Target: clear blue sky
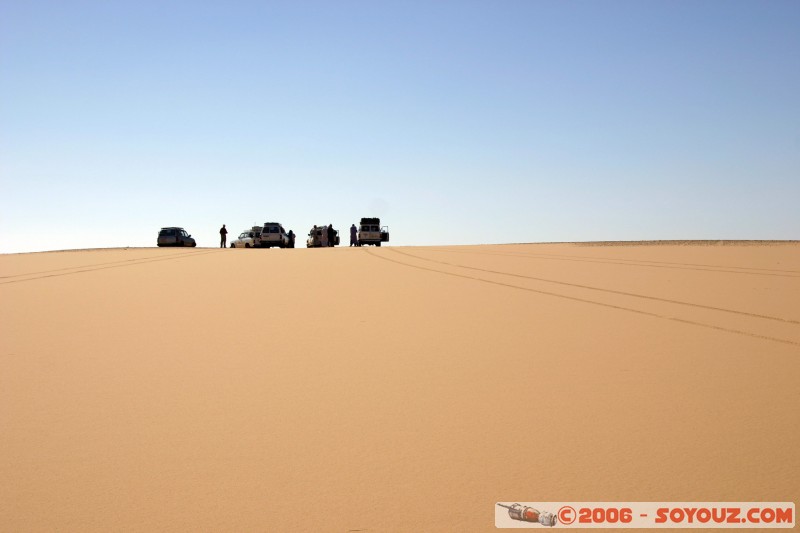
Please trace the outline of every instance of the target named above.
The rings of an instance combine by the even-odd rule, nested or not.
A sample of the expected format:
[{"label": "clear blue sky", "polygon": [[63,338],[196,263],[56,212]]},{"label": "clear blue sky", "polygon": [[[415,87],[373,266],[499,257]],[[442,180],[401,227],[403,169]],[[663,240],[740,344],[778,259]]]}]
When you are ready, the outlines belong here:
[{"label": "clear blue sky", "polygon": [[314,223],[344,228],[364,216],[380,216],[398,245],[645,239],[800,239],[800,3],[796,1],[215,1],[0,1],[0,252],[112,246],[152,246],[161,225],[183,225],[204,246],[215,246],[222,222],[235,234],[253,223],[276,220],[303,236]]}]

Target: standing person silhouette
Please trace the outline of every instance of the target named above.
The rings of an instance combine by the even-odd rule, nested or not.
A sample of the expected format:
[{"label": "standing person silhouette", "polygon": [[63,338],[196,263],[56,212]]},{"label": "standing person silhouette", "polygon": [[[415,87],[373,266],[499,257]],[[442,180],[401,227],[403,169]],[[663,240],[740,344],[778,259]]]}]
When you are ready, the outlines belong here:
[{"label": "standing person silhouette", "polygon": [[220,244],[221,249],[226,247],[226,240],[227,232],[226,228],[224,223],[222,227],[219,231],[221,239]]},{"label": "standing person silhouette", "polygon": [[357,228],[355,224],[352,224],[350,230],[350,246],[358,246],[357,233],[358,232]]},{"label": "standing person silhouette", "polygon": [[333,247],[335,243],[335,231],[331,223],[327,227],[328,246]]}]

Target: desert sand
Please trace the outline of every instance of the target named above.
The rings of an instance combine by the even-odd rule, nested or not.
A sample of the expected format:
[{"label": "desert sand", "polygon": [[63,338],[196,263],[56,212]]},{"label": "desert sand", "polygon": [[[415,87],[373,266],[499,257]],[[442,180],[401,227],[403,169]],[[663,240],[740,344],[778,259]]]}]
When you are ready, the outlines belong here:
[{"label": "desert sand", "polygon": [[0,255],[0,531],[494,531],[495,501],[800,501],[800,243],[688,243],[672,242],[261,250],[177,249],[119,249]]}]

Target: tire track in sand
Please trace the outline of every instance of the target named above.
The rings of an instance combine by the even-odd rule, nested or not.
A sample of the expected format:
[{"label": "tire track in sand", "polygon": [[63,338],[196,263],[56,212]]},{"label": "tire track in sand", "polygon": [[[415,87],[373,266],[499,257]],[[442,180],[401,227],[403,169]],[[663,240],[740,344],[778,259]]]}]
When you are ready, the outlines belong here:
[{"label": "tire track in sand", "polygon": [[779,277],[800,278],[800,272],[793,270],[761,269],[759,268],[681,263],[616,259],[597,258],[586,256],[575,256],[548,254],[536,254],[509,252],[500,252],[457,250],[444,250],[432,248],[428,251],[437,252],[490,255],[559,261],[588,262],[602,264],[610,264],[634,267],[645,267],[681,270],[704,271]]},{"label": "tire track in sand", "polygon": [[593,305],[597,306],[629,312],[679,323],[692,325],[709,329],[775,342],[792,346],[800,347],[800,342],[729,328],[714,325],[670,316],[648,311],[572,296],[491,280],[474,276],[466,275],[408,263],[379,255],[375,251],[365,250],[366,253],[376,258],[403,266],[436,273],[514,289]]},{"label": "tire track in sand", "polygon": [[800,321],[779,317],[723,308],[701,304],[635,293],[585,285],[537,277],[479,268],[453,263],[431,259],[404,252],[391,248],[390,251],[422,260],[454,267],[519,278],[596,291],[674,304],[746,316],[792,324],[796,324],[800,325]]},{"label": "tire track in sand", "polygon": [[[44,275],[28,274],[21,274],[7,277],[14,277],[33,276],[23,279],[19,279],[4,281],[0,281],[0,285],[4,285],[16,283],[20,283],[54,277],[58,277],[101,270],[133,266],[155,262],[164,261],[171,261],[213,253],[218,253],[222,250],[210,250],[212,251],[195,252],[191,252],[184,254],[172,254],[166,257],[146,258],[126,260],[123,264],[115,264],[119,262],[105,263],[100,263],[93,265],[83,266],[45,271],[39,272]],[[70,270],[66,272],[60,272],[63,270]],[[59,273],[46,273],[48,272],[57,272]]]},{"label": "tire track in sand", "polygon": [[[156,258],[141,257],[128,259],[84,265],[79,265],[71,267],[66,267],[55,269],[17,274],[8,275],[4,276],[0,276],[0,279],[6,279],[20,277],[33,276],[39,274],[46,274],[56,272],[68,271],[101,266],[127,263],[150,260]],[[200,253],[187,251],[187,253],[176,253],[162,256],[162,258],[177,256],[183,257],[189,253]]]}]

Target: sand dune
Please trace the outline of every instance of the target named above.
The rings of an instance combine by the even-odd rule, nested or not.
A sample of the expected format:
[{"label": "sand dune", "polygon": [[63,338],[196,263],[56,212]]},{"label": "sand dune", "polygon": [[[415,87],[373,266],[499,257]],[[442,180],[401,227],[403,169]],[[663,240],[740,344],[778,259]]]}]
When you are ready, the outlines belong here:
[{"label": "sand dune", "polygon": [[0,531],[176,530],[311,531],[493,531],[496,501],[800,501],[800,243],[732,243],[605,245],[576,244],[287,250],[149,249],[75,251],[0,256]]}]

